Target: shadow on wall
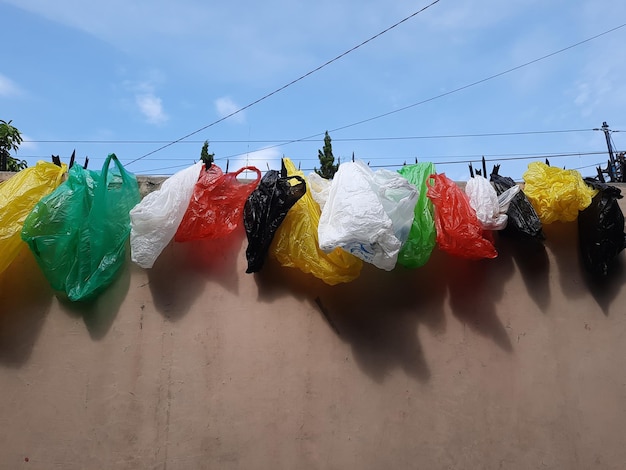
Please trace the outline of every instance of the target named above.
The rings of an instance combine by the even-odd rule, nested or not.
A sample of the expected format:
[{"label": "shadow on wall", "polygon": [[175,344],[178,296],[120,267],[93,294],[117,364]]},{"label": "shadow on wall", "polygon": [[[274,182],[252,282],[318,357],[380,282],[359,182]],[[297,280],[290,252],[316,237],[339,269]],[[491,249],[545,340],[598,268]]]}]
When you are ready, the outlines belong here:
[{"label": "shadow on wall", "polygon": [[605,315],[608,315],[610,307],[619,293],[623,284],[624,277],[623,258],[623,253],[618,256],[609,273],[606,277],[595,277],[586,271],[583,266],[580,251],[577,222],[562,223],[556,222],[543,227],[546,234],[546,244],[552,253],[559,268],[559,279],[564,293],[570,298],[576,299],[590,293]]},{"label": "shadow on wall", "polygon": [[169,244],[157,260],[153,268],[147,270],[148,274],[149,284],[155,307],[158,311],[168,319],[174,321],[183,317],[190,309],[204,289],[207,282],[217,282],[232,293],[237,294],[239,289],[239,276],[237,259],[245,236],[245,232],[241,226],[228,236],[217,240],[204,240],[180,243],[173,242]]},{"label": "shadow on wall", "polygon": [[50,309],[53,293],[29,249],[25,245],[18,256],[5,272],[0,275],[0,363],[13,367],[18,367],[25,363],[29,358],[36,340],[39,335],[46,316]]},{"label": "shadow on wall", "polygon": [[129,252],[127,252],[127,258],[112,284],[110,285],[93,300],[84,302],[73,302],[64,297],[59,296],[59,302],[65,312],[73,317],[82,318],[91,338],[95,340],[103,339],[109,331],[112,325],[129,290],[131,271]]},{"label": "shadow on wall", "polygon": [[255,275],[260,302],[272,302],[283,295],[295,295],[301,300],[307,300],[316,310],[321,312],[336,334],[351,345],[356,363],[376,381],[381,382],[393,367],[400,367],[409,375],[421,381],[429,380],[430,372],[416,334],[420,324],[436,334],[444,333],[446,326],[444,303],[447,296],[453,316],[479,334],[491,340],[505,352],[511,353],[513,349],[508,333],[497,313],[497,306],[503,295],[505,286],[515,273],[517,265],[530,296],[543,312],[548,308],[550,301],[548,256],[543,244],[527,244],[505,238],[496,240],[500,255],[492,260],[471,261],[453,257],[436,249],[425,266],[412,270],[396,267],[392,272],[384,272],[365,262],[360,277],[351,283],[329,286],[319,280],[296,269],[281,267],[272,256],[268,259],[262,271]]}]

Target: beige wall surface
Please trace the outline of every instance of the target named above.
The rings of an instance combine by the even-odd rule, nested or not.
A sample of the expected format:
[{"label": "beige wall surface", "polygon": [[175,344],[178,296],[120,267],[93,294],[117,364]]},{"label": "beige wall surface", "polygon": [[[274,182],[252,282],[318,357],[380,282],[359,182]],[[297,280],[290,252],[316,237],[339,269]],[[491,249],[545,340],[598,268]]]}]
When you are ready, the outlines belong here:
[{"label": "beige wall surface", "polygon": [[623,469],[626,465],[626,331],[623,253],[613,274],[603,283],[592,282],[580,268],[576,222],[547,225],[545,249],[498,237],[498,259],[466,262],[436,251],[423,269],[384,272],[366,265],[359,280],[334,287],[270,260],[260,274],[245,275],[245,237],[241,231],[227,241],[169,245],[151,271],[127,264],[117,281],[91,306],[70,305],[56,298],[27,249],[0,278],[0,469],[347,469]]}]

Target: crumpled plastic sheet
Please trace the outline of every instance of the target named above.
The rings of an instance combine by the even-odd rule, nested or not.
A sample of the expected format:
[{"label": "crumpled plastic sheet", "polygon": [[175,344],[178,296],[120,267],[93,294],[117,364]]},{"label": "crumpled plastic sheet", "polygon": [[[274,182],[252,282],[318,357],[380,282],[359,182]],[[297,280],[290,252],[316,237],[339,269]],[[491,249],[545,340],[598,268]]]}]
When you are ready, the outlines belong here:
[{"label": "crumpled plastic sheet", "polygon": [[4,272],[17,256],[24,245],[21,238],[21,232],[24,221],[33,208],[40,199],[50,193],[61,184],[62,178],[67,171],[67,166],[63,163],[61,167],[49,162],[39,161],[35,166],[21,170],[7,180],[0,184],[0,273]]},{"label": "crumpled plastic sheet", "polygon": [[[303,272],[311,274],[330,285],[349,282],[357,278],[360,274],[363,262],[358,258],[338,248],[327,254],[319,248],[318,235],[318,229],[321,212],[320,207],[311,195],[310,184],[305,193],[288,212],[284,220],[278,229],[272,243],[271,251],[282,266],[299,268]],[[296,169],[290,159],[283,157],[283,162],[289,176],[305,176],[302,172]]]},{"label": "crumpled plastic sheet", "polygon": [[407,240],[414,217],[414,210],[418,197],[418,190],[398,173],[385,170],[372,171],[364,162],[356,161],[341,164],[332,181],[328,199],[322,211],[318,232],[320,247],[324,251],[329,252],[339,247],[369,263],[388,271],[394,268],[402,245]]},{"label": "crumpled plastic sheet", "polygon": [[474,210],[470,205],[468,198],[455,182],[451,180],[444,174],[433,174],[428,181],[428,196],[435,207],[435,220],[437,231],[437,244],[440,249],[454,256],[474,260],[486,258],[494,258],[498,255],[492,242],[483,236],[483,230]]},{"label": "crumpled plastic sheet", "polygon": [[476,175],[467,181],[465,191],[469,199],[471,207],[476,211],[476,215],[484,230],[502,230],[506,227],[508,220],[507,211],[512,200],[520,190],[519,186],[515,185],[498,195],[495,189],[487,179],[480,175]]},{"label": "crumpled plastic sheet", "polygon": [[593,196],[598,192],[585,184],[579,172],[575,170],[567,170],[549,166],[542,162],[533,162],[528,165],[528,169],[523,175],[525,185],[523,190],[535,209],[542,223],[549,224],[556,221],[569,222],[577,219],[578,213],[590,205]]},{"label": "crumpled plastic sheet", "polygon": [[131,230],[130,234],[131,260],[143,268],[152,268],[157,258],[173,238],[183,218],[188,206],[201,170],[203,166],[203,162],[199,162],[176,173],[164,181],[159,189],[148,194],[130,212]]}]

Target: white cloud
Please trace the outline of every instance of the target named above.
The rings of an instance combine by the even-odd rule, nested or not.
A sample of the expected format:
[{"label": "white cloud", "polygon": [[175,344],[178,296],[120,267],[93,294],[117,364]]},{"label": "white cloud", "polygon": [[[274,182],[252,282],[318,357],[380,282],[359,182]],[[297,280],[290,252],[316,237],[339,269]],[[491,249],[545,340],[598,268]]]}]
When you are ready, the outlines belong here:
[{"label": "white cloud", "polygon": [[[237,104],[228,96],[218,98],[215,102],[216,111],[219,117],[223,118],[237,111],[242,107]],[[241,123],[245,123],[245,116],[244,112],[240,112],[228,118],[230,120],[234,122]]]},{"label": "white cloud", "polygon": [[151,93],[146,93],[144,94],[137,94],[135,97],[135,101],[141,113],[142,113],[149,123],[159,125],[164,124],[169,119],[168,115],[164,112],[161,98],[158,97]]},{"label": "white cloud", "polygon": [[22,90],[14,82],[4,75],[0,74],[0,96],[9,98],[18,96],[22,94]]},{"label": "white cloud", "polygon": [[[266,172],[268,168],[280,171],[282,154],[280,150],[276,148],[272,148],[270,149],[263,149],[239,156],[229,161],[229,172],[234,172],[245,166],[252,166],[258,168],[262,173]],[[254,172],[242,172],[242,178],[254,178],[255,176]],[[220,160],[219,165],[225,170],[226,166],[226,162]]]}]

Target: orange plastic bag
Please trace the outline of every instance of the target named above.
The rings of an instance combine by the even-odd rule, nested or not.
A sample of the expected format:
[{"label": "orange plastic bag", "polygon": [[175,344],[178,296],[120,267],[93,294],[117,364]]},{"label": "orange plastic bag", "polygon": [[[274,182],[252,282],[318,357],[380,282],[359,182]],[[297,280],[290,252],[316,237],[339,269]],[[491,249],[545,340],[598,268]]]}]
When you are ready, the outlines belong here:
[{"label": "orange plastic bag", "polygon": [[[307,184],[305,193],[288,212],[284,220],[275,234],[270,251],[275,256],[282,266],[299,268],[303,272],[311,274],[330,285],[352,281],[359,276],[362,266],[362,261],[353,255],[339,248],[334,249],[331,253],[326,253],[319,248],[318,229],[321,212],[320,206],[313,198],[309,185]],[[303,173],[297,169],[290,159],[282,158],[289,177],[296,176],[304,177]]]},{"label": "orange plastic bag", "polygon": [[60,167],[52,163],[40,161],[33,167],[27,168],[19,172],[4,182],[0,184],[0,274],[8,267],[18,254],[23,244],[21,237],[21,232],[24,221],[33,208],[40,199],[53,191],[61,182],[63,174],[68,170],[65,164]]},{"label": "orange plastic bag", "polygon": [[471,259],[496,258],[497,252],[492,242],[485,237],[483,230],[474,210],[470,205],[468,198],[458,185],[443,174],[434,174],[427,180],[428,190],[427,195],[434,205],[435,219],[437,234],[437,244],[441,250],[462,258]]},{"label": "orange plastic bag", "polygon": [[[236,172],[224,174],[217,165],[213,164],[208,170],[202,169],[188,207],[174,238],[178,242],[183,242],[195,240],[222,238],[233,232],[243,221],[243,208],[246,200],[250,194],[257,186],[261,178],[261,172],[255,167],[244,167]],[[256,173],[256,179],[250,182],[240,182],[236,177],[247,169]]]}]

